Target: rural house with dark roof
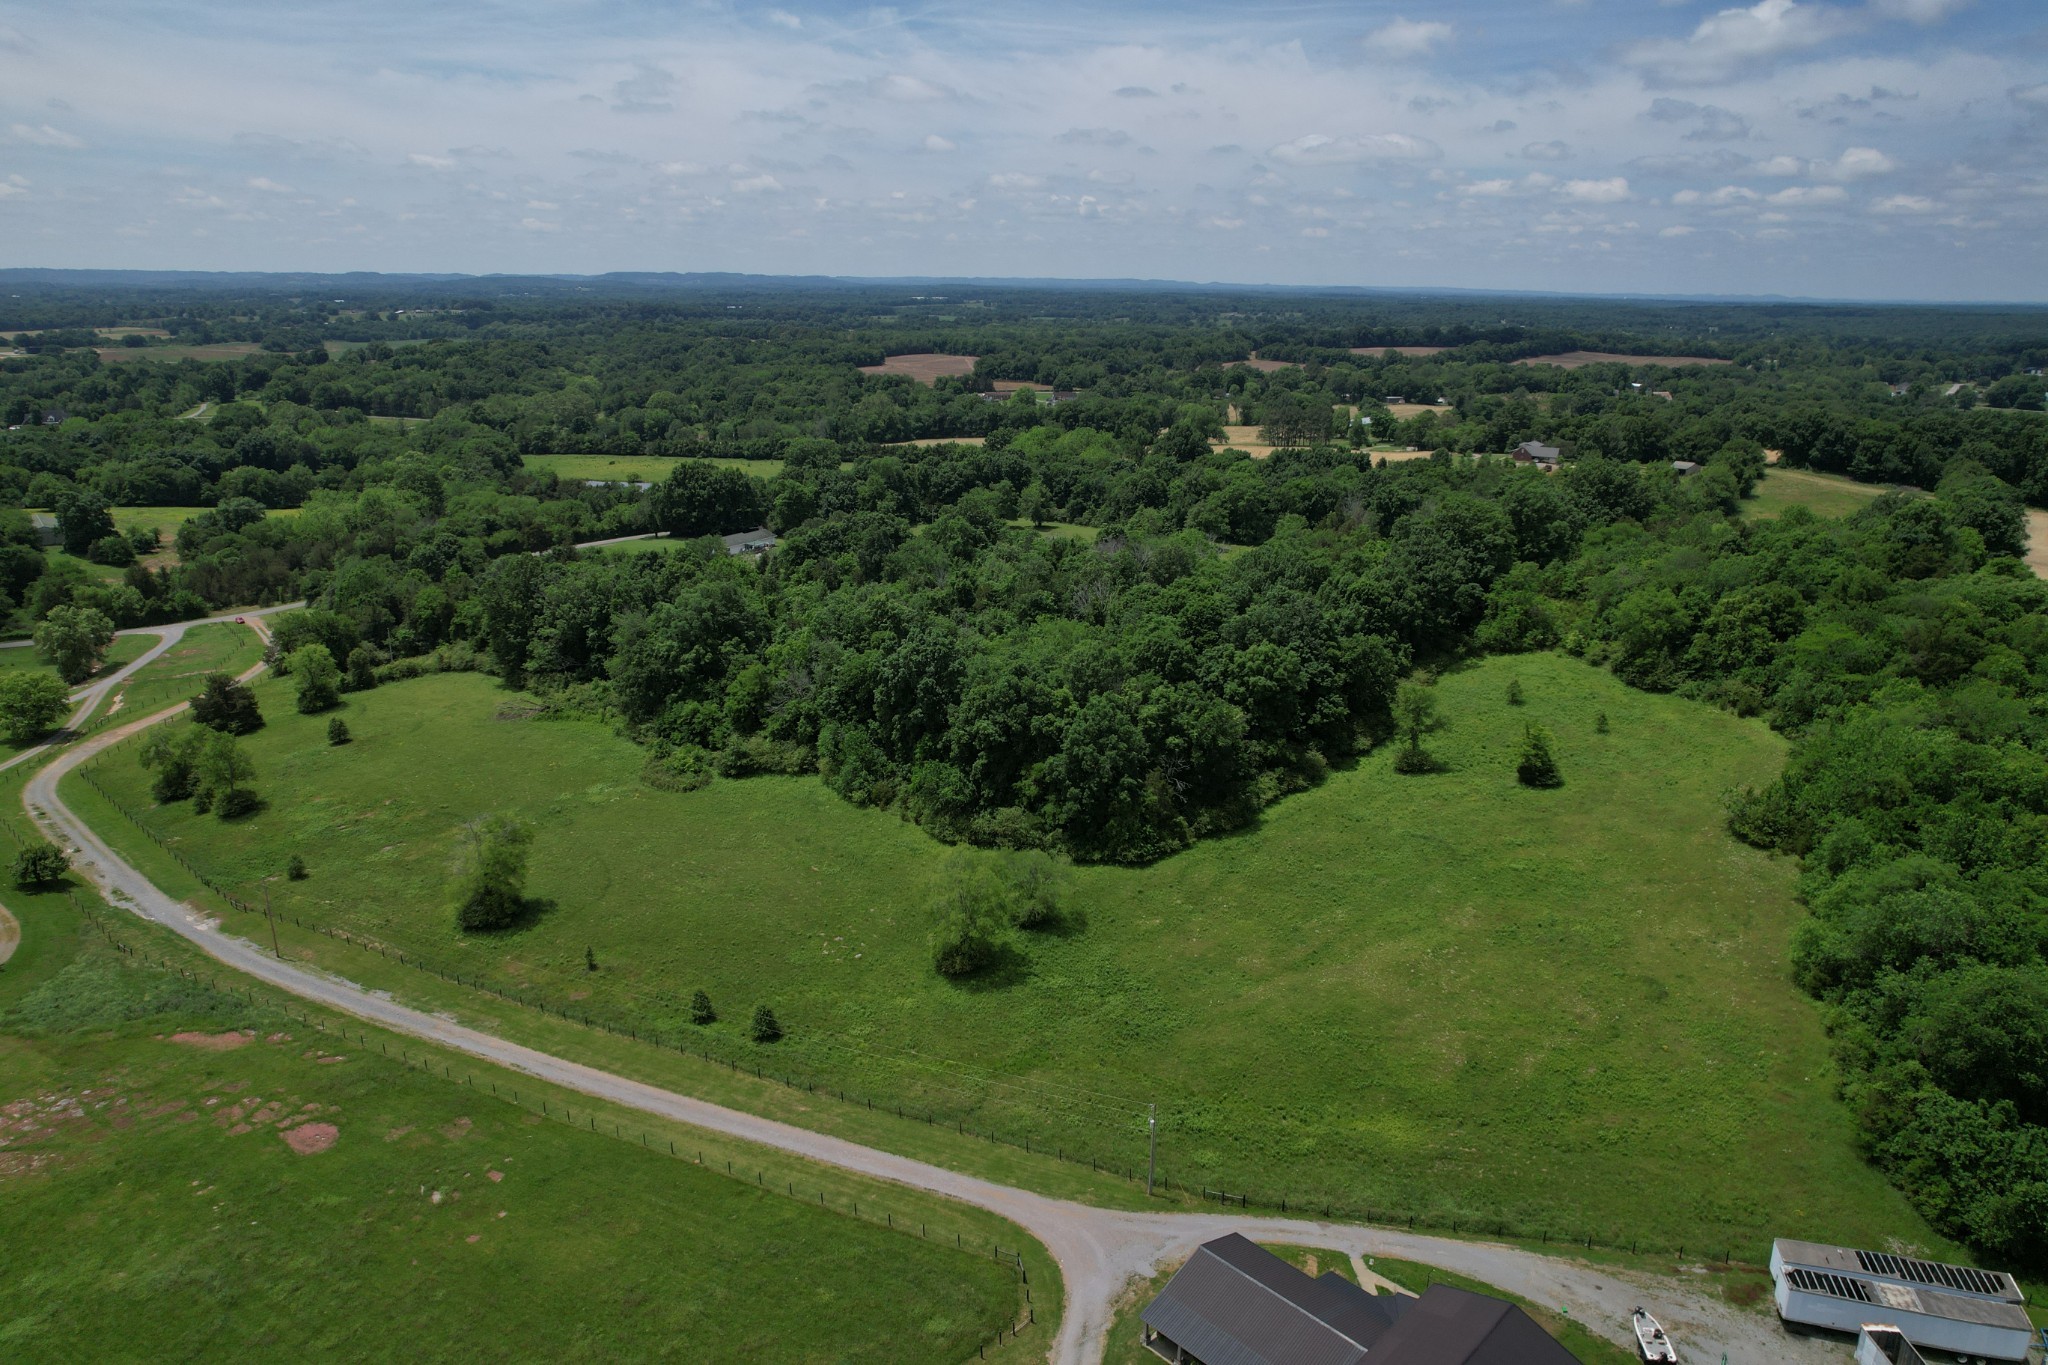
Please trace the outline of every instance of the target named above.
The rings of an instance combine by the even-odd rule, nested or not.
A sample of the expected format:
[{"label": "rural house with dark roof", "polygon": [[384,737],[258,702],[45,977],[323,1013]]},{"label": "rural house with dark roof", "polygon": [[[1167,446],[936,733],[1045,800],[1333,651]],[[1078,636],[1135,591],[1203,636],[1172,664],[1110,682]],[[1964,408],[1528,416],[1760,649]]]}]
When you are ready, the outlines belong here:
[{"label": "rural house with dark roof", "polygon": [[1419,1297],[1371,1294],[1332,1271],[1314,1279],[1236,1233],[1203,1244],[1141,1315],[1145,1345],[1163,1359],[1181,1365],[1573,1365],[1578,1361],[1522,1310],[1506,1301],[1438,1284]]}]

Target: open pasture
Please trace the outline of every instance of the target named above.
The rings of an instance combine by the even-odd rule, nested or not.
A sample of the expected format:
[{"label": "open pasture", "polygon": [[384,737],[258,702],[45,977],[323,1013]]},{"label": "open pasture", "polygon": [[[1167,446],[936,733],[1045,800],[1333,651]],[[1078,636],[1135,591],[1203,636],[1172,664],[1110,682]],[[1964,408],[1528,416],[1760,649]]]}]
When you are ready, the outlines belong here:
[{"label": "open pasture", "polygon": [[941,377],[964,377],[971,374],[978,357],[937,353],[913,353],[887,357],[881,364],[858,367],[862,374],[904,376],[929,385]]},{"label": "open pasture", "polygon": [[[269,726],[246,741],[268,809],[232,824],[172,806],[147,818],[221,885],[252,889],[299,853],[313,876],[269,885],[288,914],[380,940],[494,983],[677,1030],[691,990],[705,988],[729,1021],[769,1002],[788,1029],[777,1064],[1082,1151],[1142,1153],[1142,1103],[1161,1103],[1161,1170],[1183,1182],[1527,1229],[1729,1242],[1741,1255],[1784,1226],[1851,1243],[1934,1239],[1858,1154],[1815,1008],[1794,991],[1782,968],[1797,911],[1791,864],[1737,844],[1722,829],[1721,794],[1775,773],[1784,744],[1763,726],[1679,699],[1630,691],[1602,672],[1561,656],[1519,656],[1459,668],[1437,685],[1448,726],[1428,741],[1447,771],[1397,778],[1383,750],[1268,810],[1256,828],[1143,868],[1077,868],[1068,932],[1027,936],[1004,969],[961,985],[935,975],[925,948],[926,896],[947,851],[894,813],[850,807],[810,777],[757,777],[675,794],[640,783],[644,754],[596,722],[496,720],[509,695],[478,675],[435,676],[349,696],[352,746],[328,748],[324,718],[294,715],[287,680],[257,684]],[[461,936],[449,908],[450,867],[463,823],[491,810],[525,815],[536,827],[531,891],[549,907],[526,927],[496,937]],[[1553,728],[1567,785],[1537,793],[1514,783],[1511,758],[1526,720]],[[98,778],[125,803],[146,810],[148,779],[125,748],[99,763]],[[1520,679],[1528,705],[1503,700],[1508,679]],[[1660,1105],[1640,1103],[1652,1075]]]},{"label": "open pasture", "polygon": [[1720,358],[1627,354],[1577,350],[1568,352],[1520,359],[1514,363],[1522,365],[1552,365],[1570,370],[1598,363],[1618,363],[1638,366],[1653,365],[1676,367],[1695,365],[1725,365],[1733,362]]},{"label": "open pasture", "polygon": [[823,1361],[963,1360],[1016,1312],[1016,1277],[986,1257],[779,1194],[659,1151],[541,1118],[531,1083],[523,1105],[492,1097],[488,1070],[470,1085],[404,1065],[393,1055],[120,955],[80,933],[58,893],[19,903],[35,954],[18,957],[0,983],[0,1179],[6,1180],[9,1238],[0,1262],[0,1351],[13,1360],[73,1359],[84,1340],[98,1359],[141,1361],[249,1354],[310,1358],[473,1359],[483,1332],[503,1358],[669,1358],[684,1341],[688,1358]]},{"label": "open pasture", "polygon": [[1285,361],[1273,359],[1264,359],[1255,355],[1245,359],[1228,362],[1228,366],[1243,366],[1266,374],[1300,366],[1301,362]]},{"label": "open pasture", "polygon": [[1394,417],[1404,419],[1411,418],[1426,412],[1441,415],[1451,414],[1454,410],[1451,404],[1442,404],[1405,402],[1386,405],[1387,409]]},{"label": "open pasture", "polygon": [[1803,506],[1821,516],[1842,516],[1855,512],[1887,491],[1886,486],[1863,483],[1841,476],[1772,464],[1756,485],[1753,497],[1742,504],[1743,516],[1753,520],[1774,519],[1793,506]]}]

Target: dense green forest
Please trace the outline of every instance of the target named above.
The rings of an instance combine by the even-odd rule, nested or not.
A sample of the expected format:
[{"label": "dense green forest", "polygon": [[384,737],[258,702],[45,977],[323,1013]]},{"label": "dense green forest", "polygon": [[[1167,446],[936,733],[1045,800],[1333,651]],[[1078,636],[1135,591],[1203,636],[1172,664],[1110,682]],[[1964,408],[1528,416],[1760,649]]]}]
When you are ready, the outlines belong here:
[{"label": "dense green forest", "polygon": [[[1392,733],[1396,686],[1468,653],[1564,648],[1634,684],[1765,718],[1796,742],[1781,780],[1729,798],[1737,836],[1803,858],[1808,920],[1789,972],[1828,1008],[1869,1152],[1944,1232],[2032,1268],[2048,1262],[2048,589],[2025,567],[2025,503],[2048,504],[2048,317],[2038,312],[952,286],[950,300],[877,285],[324,281],[304,287],[23,284],[0,312],[0,334],[30,332],[0,365],[0,528],[0,593],[20,630],[68,605],[129,625],[305,596],[311,609],[281,619],[278,653],[318,640],[362,687],[432,669],[489,668],[563,714],[608,716],[646,746],[648,781],[686,786],[758,772],[816,772],[848,801],[899,809],[942,840],[1144,863],[1233,828]],[[1770,449],[1793,465],[1899,486],[1849,518],[1743,516]],[[653,487],[558,477],[523,462],[526,455],[676,456]],[[978,356],[971,374],[927,383],[857,368],[926,350]],[[121,507],[196,508],[170,541],[115,527]],[[664,554],[579,553],[574,543],[652,530],[688,542]],[[1566,450],[1558,474],[1516,465],[1503,453],[1532,438]],[[718,536],[765,525],[781,538],[765,556],[729,555]],[[1276,452],[1259,459],[1221,445],[1227,425],[1261,426]],[[1576,349],[1631,356],[1568,368],[1515,362]],[[54,511],[65,553],[41,549],[28,510]],[[995,394],[997,381],[1033,381],[1074,395]],[[117,348],[94,327],[164,332]],[[228,343],[241,352],[201,361],[179,348]],[[1358,348],[1446,346],[1414,356]]]}]

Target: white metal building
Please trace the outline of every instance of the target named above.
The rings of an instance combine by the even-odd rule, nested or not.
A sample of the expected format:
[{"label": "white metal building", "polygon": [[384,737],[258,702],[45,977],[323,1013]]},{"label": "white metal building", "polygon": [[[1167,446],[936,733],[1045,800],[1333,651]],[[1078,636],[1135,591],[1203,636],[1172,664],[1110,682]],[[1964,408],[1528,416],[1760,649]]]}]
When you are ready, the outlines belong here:
[{"label": "white metal building", "polygon": [[2024,1361],[2033,1335],[2020,1288],[2010,1274],[1781,1238],[1774,1243],[1770,1265],[1779,1315],[1786,1321],[1858,1334],[1866,1323],[1878,1320],[1897,1329],[1912,1345],[2001,1360]]}]

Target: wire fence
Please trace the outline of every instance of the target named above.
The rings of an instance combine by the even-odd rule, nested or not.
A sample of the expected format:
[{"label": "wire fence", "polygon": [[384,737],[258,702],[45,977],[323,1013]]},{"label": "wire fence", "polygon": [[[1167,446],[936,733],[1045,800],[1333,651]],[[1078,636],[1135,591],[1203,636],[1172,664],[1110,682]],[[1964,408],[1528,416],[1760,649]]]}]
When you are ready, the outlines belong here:
[{"label": "wire fence", "polygon": [[[874,1198],[803,1187],[798,1181],[729,1159],[707,1158],[703,1149],[609,1117],[601,1123],[597,1110],[514,1087],[486,1075],[482,1085],[469,1067],[457,1078],[452,1062],[371,1036],[367,1030],[344,1022],[332,1024],[291,1000],[203,972],[178,961],[139,950],[116,935],[114,924],[74,891],[66,889],[69,902],[115,952],[257,1008],[267,1008],[322,1033],[335,1036],[430,1077],[438,1064],[444,1080],[515,1106],[549,1121],[687,1161],[707,1171],[844,1216],[943,1245],[945,1230],[933,1231],[929,1217],[897,1216],[897,1210]],[[1003,1247],[997,1238],[985,1243],[989,1258],[1014,1272],[1022,1295],[1016,1317],[998,1327],[994,1340],[977,1347],[982,1359],[991,1346],[1007,1345],[1035,1325],[1035,1305],[1029,1271],[1021,1249]],[[955,1249],[981,1254],[984,1242],[957,1228],[951,1233]]]},{"label": "wire fence", "polygon": [[[1144,1157],[1102,1150],[1099,1134],[1077,1133],[1072,1127],[1048,1141],[1043,1134],[1001,1130],[965,1112],[874,1093],[790,1065],[786,1055],[770,1063],[759,1044],[744,1052],[725,1038],[694,1028],[666,1030],[583,1003],[563,1004],[535,991],[515,989],[362,935],[305,920],[289,912],[269,912],[238,897],[199,868],[94,777],[89,766],[74,770],[97,794],[197,880],[235,910],[259,917],[274,913],[277,920],[381,959],[541,1014],[728,1068],[729,1072],[934,1128],[955,1127],[956,1135],[1058,1160],[1136,1186],[1148,1182]],[[1348,1199],[1337,1193],[1225,1187],[1228,1176],[1161,1165],[1150,1180],[1154,1190],[1220,1206],[1409,1230],[1687,1259],[1687,1243],[1646,1239],[1620,1231],[1565,1227],[1564,1222],[1499,1213],[1423,1209]],[[1769,1244],[1741,1245],[1732,1240],[1689,1246],[1696,1262],[1764,1264]],[[1132,1144],[1142,1144],[1144,1129],[1133,1108]]]}]

